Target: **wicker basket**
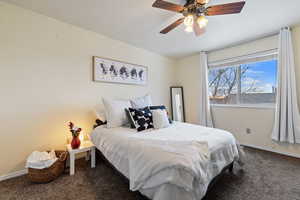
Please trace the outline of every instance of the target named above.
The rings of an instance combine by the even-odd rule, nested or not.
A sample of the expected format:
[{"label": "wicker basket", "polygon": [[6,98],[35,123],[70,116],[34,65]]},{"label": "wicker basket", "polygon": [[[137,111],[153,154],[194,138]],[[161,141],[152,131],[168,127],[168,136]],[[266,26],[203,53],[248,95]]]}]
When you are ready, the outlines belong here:
[{"label": "wicker basket", "polygon": [[37,183],[47,183],[52,181],[62,174],[64,172],[65,168],[65,164],[68,156],[68,152],[64,151],[55,151],[56,155],[58,158],[56,162],[54,164],[47,168],[41,169],[28,168],[28,177],[30,180],[31,181]]}]

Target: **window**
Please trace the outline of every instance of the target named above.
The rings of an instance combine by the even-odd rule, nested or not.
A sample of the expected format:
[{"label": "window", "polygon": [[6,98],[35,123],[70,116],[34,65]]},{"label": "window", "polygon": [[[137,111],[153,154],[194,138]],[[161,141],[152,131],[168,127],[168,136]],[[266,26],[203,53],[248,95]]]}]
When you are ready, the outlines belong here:
[{"label": "window", "polygon": [[276,97],[276,92],[277,59],[274,57],[270,59],[249,62],[238,62],[240,63],[229,66],[214,67],[209,70],[209,86],[210,104],[216,104],[251,105],[257,104],[261,106],[269,106],[274,105]]}]

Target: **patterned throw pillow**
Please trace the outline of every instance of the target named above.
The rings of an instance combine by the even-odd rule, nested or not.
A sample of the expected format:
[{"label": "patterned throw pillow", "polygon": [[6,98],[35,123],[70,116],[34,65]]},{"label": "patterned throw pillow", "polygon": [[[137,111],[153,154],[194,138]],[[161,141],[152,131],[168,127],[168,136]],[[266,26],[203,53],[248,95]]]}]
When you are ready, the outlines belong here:
[{"label": "patterned throw pillow", "polygon": [[129,108],[129,111],[131,116],[134,121],[135,125],[135,129],[136,128],[138,132],[148,129],[154,128],[153,125],[152,114],[149,108],[147,107],[145,108],[139,109]]},{"label": "patterned throw pillow", "polygon": [[136,129],[135,122],[132,116],[131,115],[131,114],[128,108],[126,108],[125,111],[127,117],[130,125],[130,128],[135,129]]}]

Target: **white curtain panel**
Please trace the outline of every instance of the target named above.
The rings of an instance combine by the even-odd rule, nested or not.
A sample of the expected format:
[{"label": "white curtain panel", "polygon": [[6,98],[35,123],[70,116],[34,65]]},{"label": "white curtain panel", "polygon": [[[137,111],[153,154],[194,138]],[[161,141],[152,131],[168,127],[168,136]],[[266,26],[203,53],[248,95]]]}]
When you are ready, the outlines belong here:
[{"label": "white curtain panel", "polygon": [[201,52],[200,55],[200,125],[208,127],[213,127],[210,105],[209,101],[208,84],[208,68],[207,55],[205,52]]},{"label": "white curtain panel", "polygon": [[279,43],[278,66],[278,84],[276,104],[275,120],[272,135],[272,139],[276,141],[283,142],[296,143],[300,143],[300,118],[297,101],[296,87],[295,76],[295,68],[293,48],[292,41],[291,32],[289,28],[283,28],[280,32]]}]

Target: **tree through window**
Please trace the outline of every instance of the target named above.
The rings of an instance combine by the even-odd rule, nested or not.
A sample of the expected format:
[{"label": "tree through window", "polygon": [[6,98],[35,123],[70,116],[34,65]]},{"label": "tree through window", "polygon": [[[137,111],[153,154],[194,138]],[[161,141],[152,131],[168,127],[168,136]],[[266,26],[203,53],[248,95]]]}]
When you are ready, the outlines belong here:
[{"label": "tree through window", "polygon": [[268,60],[264,61],[242,64],[234,66],[214,68],[209,70],[209,88],[210,100],[212,104],[253,104],[270,105],[275,103],[276,91],[276,80],[277,64],[277,60]]}]

